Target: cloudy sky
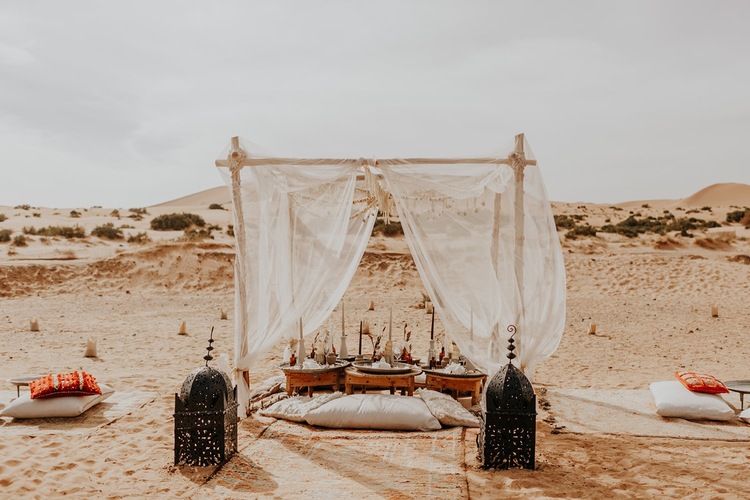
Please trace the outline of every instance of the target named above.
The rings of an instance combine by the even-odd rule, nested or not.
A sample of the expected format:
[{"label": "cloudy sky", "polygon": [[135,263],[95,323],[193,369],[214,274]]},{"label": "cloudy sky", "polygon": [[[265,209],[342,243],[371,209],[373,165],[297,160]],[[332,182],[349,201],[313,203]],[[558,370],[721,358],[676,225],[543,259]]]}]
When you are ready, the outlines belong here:
[{"label": "cloudy sky", "polygon": [[236,134],[275,154],[304,157],[476,156],[501,151],[519,131],[526,133],[553,200],[606,202],[683,197],[716,182],[750,182],[750,1],[503,1],[381,0],[377,1],[169,2],[151,0],[138,2],[52,1],[0,3],[0,205],[140,207],[160,203],[222,184],[213,162]]}]

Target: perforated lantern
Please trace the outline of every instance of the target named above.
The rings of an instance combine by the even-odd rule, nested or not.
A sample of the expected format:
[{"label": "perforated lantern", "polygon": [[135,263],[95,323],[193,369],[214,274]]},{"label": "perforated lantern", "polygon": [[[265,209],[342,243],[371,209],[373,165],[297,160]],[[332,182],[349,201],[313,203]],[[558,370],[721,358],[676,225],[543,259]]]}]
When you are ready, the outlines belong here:
[{"label": "perforated lantern", "polygon": [[508,329],[512,334],[509,340],[509,363],[494,376],[487,386],[485,392],[485,411],[481,416],[480,432],[477,439],[479,459],[483,468],[503,469],[520,468],[535,469],[536,398],[532,385],[526,376],[511,363],[513,357],[515,327],[511,325]]},{"label": "perforated lantern", "polygon": [[212,360],[211,351],[213,328],[204,365],[190,373],[183,383],[180,394],[175,394],[175,447],[175,464],[184,463],[190,465],[204,466],[221,464],[230,458],[237,450],[237,430],[238,424],[237,407],[237,388],[232,386],[229,376],[225,373],[208,366],[208,361]]}]

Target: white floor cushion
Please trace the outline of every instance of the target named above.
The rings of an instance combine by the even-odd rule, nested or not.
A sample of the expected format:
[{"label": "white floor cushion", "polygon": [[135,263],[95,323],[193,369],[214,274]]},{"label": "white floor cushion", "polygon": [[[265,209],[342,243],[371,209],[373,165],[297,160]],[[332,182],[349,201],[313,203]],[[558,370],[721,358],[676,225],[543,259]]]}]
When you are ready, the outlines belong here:
[{"label": "white floor cushion", "polygon": [[74,417],[80,415],[92,407],[110,397],[115,392],[112,388],[104,384],[98,384],[103,394],[87,396],[66,396],[38,399],[30,399],[30,394],[27,393],[17,398],[0,411],[0,416],[17,418],[17,419],[61,417]]},{"label": "white floor cushion", "polygon": [[428,407],[431,412],[443,426],[451,426],[480,427],[479,419],[468,411],[462,404],[455,400],[449,395],[437,391],[424,389],[418,389],[418,393]]},{"label": "white floor cushion", "polygon": [[422,399],[414,397],[395,395],[369,394],[358,394],[343,397],[330,402],[307,414],[306,419],[307,423],[318,426],[333,428],[396,430],[416,430],[423,431],[436,430],[441,428],[439,421],[434,417]]},{"label": "white floor cushion", "polygon": [[321,394],[314,397],[298,396],[283,399],[264,409],[259,411],[260,415],[266,416],[298,422],[304,422],[307,414],[311,411],[329,402],[344,396],[343,392],[336,392],[329,394]]},{"label": "white floor cushion", "polygon": [[750,408],[748,408],[744,410],[738,415],[738,418],[747,423],[750,423]]},{"label": "white floor cushion", "polygon": [[689,391],[680,381],[664,381],[651,383],[650,387],[656,406],[656,413],[663,417],[683,418],[690,420],[710,420],[727,421],[735,418],[735,412],[719,395]]}]

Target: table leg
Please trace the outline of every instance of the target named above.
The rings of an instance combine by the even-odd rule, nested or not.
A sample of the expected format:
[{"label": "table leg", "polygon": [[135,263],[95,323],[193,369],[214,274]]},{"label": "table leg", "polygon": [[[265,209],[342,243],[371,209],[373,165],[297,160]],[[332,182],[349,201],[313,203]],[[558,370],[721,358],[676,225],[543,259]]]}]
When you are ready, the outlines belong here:
[{"label": "table leg", "polygon": [[744,393],[740,393],[741,410],[744,410]]},{"label": "table leg", "polygon": [[390,394],[393,395],[395,394],[395,385],[392,384],[390,387]]},{"label": "table leg", "polygon": [[352,384],[347,384],[349,383],[345,384],[345,392],[347,395],[351,395],[353,393],[353,389]]}]

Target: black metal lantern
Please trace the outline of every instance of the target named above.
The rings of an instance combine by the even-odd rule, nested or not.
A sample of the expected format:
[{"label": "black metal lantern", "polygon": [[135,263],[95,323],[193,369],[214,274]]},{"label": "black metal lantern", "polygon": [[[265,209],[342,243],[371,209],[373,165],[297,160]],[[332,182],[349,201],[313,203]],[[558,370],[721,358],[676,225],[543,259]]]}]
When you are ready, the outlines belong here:
[{"label": "black metal lantern", "polygon": [[208,366],[208,362],[213,358],[211,354],[213,328],[206,357],[206,366],[197,369],[190,373],[183,383],[180,394],[175,394],[175,431],[174,464],[182,463],[201,466],[221,464],[230,458],[237,450],[237,435],[238,419],[237,388],[232,386],[231,380],[227,374]]},{"label": "black metal lantern", "polygon": [[[503,469],[520,468],[534,469],[535,463],[536,407],[536,396],[528,378],[509,361],[492,379],[486,387],[485,398],[485,412],[481,416],[480,432],[477,439],[479,459],[483,468]],[[507,357],[511,360],[515,358],[513,340],[516,328],[512,325],[507,328],[511,333]]]}]

